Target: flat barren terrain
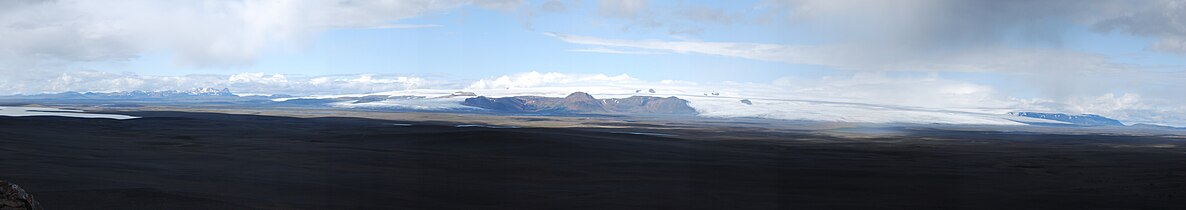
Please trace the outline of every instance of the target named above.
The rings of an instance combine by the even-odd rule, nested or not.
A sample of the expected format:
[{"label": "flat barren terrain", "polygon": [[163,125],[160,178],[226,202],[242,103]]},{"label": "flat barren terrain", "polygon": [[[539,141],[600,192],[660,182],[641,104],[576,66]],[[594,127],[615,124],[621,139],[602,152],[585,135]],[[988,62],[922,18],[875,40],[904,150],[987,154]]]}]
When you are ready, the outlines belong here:
[{"label": "flat barren terrain", "polygon": [[1186,142],[1179,137],[1100,134],[1047,134],[1031,132],[966,131],[919,128],[844,132],[796,131],[792,125],[748,125],[717,122],[668,124],[639,122],[617,118],[486,116],[410,114],[383,119],[162,111],[120,112],[143,118],[130,120],[90,119],[55,117],[0,117],[0,178],[22,185],[48,209],[583,209],[1178,209],[1186,206]]}]

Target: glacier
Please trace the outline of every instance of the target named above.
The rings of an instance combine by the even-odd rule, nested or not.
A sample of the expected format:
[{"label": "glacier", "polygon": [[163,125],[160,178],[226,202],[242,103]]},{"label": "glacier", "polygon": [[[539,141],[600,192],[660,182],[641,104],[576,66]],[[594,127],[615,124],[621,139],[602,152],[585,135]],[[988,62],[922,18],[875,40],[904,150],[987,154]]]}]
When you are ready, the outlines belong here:
[{"label": "glacier", "polygon": [[[674,85],[658,86],[643,84],[618,84],[614,85],[526,87],[490,89],[461,89],[460,91],[472,92],[480,96],[493,97],[531,96],[564,97],[574,92],[585,92],[599,99],[622,98],[633,96],[677,97],[689,101],[689,105],[698,112],[698,116],[713,118],[753,118],[831,122],[866,123],[958,124],[993,125],[1024,125],[1033,123],[1056,124],[1070,124],[1065,122],[1009,115],[1010,108],[979,107],[955,109],[862,103],[858,99],[832,98],[802,94],[797,95],[781,93],[777,90],[719,91],[713,88],[693,85]],[[421,96],[421,99],[393,99],[361,103],[354,101],[335,102],[327,105],[342,108],[387,108],[438,111],[473,110],[478,108],[461,105],[466,97],[451,97],[457,89],[411,89],[367,94],[329,95],[273,99],[279,101],[298,99],[327,99],[349,97],[361,97],[377,95],[398,96]],[[745,104],[740,100],[749,100],[751,104]]]}]

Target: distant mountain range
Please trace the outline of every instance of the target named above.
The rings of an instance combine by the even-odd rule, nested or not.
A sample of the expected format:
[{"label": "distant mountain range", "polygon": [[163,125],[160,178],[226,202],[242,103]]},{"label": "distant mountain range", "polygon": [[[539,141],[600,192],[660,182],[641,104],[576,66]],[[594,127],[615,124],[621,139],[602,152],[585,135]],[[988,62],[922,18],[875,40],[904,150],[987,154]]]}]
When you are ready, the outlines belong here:
[{"label": "distant mountain range", "polygon": [[518,113],[625,113],[660,114],[693,115],[697,114],[696,110],[689,106],[687,101],[674,97],[665,97],[635,96],[617,99],[597,99],[584,92],[576,92],[562,98],[531,96],[521,96],[497,98],[492,98],[481,96],[466,99],[462,104],[468,106],[483,108],[491,110]]},{"label": "distant mountain range", "polygon": [[186,91],[171,90],[161,91],[143,91],[139,90],[135,91],[107,92],[67,92],[52,94],[46,94],[19,96],[7,96],[11,98],[34,98],[57,99],[156,99],[171,98],[194,97],[239,97],[226,88],[219,89],[213,88],[198,88]]},{"label": "distant mountain range", "polygon": [[1008,114],[1017,116],[1050,120],[1069,123],[1081,126],[1125,126],[1123,123],[1117,120],[1097,115],[1091,114],[1073,115],[1057,113],[1024,112],[1011,112]]}]

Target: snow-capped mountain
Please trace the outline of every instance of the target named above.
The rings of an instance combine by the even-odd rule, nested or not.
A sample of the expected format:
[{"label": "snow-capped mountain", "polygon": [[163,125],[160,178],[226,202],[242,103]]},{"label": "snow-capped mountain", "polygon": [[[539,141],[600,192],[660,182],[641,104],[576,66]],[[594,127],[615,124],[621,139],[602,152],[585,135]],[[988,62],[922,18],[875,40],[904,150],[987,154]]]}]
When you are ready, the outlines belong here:
[{"label": "snow-capped mountain", "polygon": [[1069,123],[1082,126],[1124,126],[1124,124],[1117,120],[1097,115],[1091,114],[1073,115],[1058,113],[1025,112],[1010,112],[1009,115],[1050,120]]},{"label": "snow-capped mountain", "polygon": [[227,88],[218,89],[214,88],[198,88],[185,93],[196,96],[237,96]]},{"label": "snow-capped mountain", "polygon": [[131,97],[173,97],[196,96],[220,96],[233,97],[238,96],[231,92],[228,88],[219,89],[213,88],[197,88],[192,90],[182,91],[175,90],[157,91],[131,91],[108,93],[86,93],[83,95],[97,95],[113,97],[118,97],[122,96]]}]

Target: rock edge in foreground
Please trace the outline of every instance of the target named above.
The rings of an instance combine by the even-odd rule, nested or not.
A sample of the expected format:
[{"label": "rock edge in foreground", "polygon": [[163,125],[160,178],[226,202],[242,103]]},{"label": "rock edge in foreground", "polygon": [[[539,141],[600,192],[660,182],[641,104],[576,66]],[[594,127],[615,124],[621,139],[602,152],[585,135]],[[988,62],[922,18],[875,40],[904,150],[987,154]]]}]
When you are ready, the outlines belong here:
[{"label": "rock edge in foreground", "polygon": [[0,210],[43,210],[42,206],[36,201],[32,195],[30,195],[17,185],[0,179]]}]

